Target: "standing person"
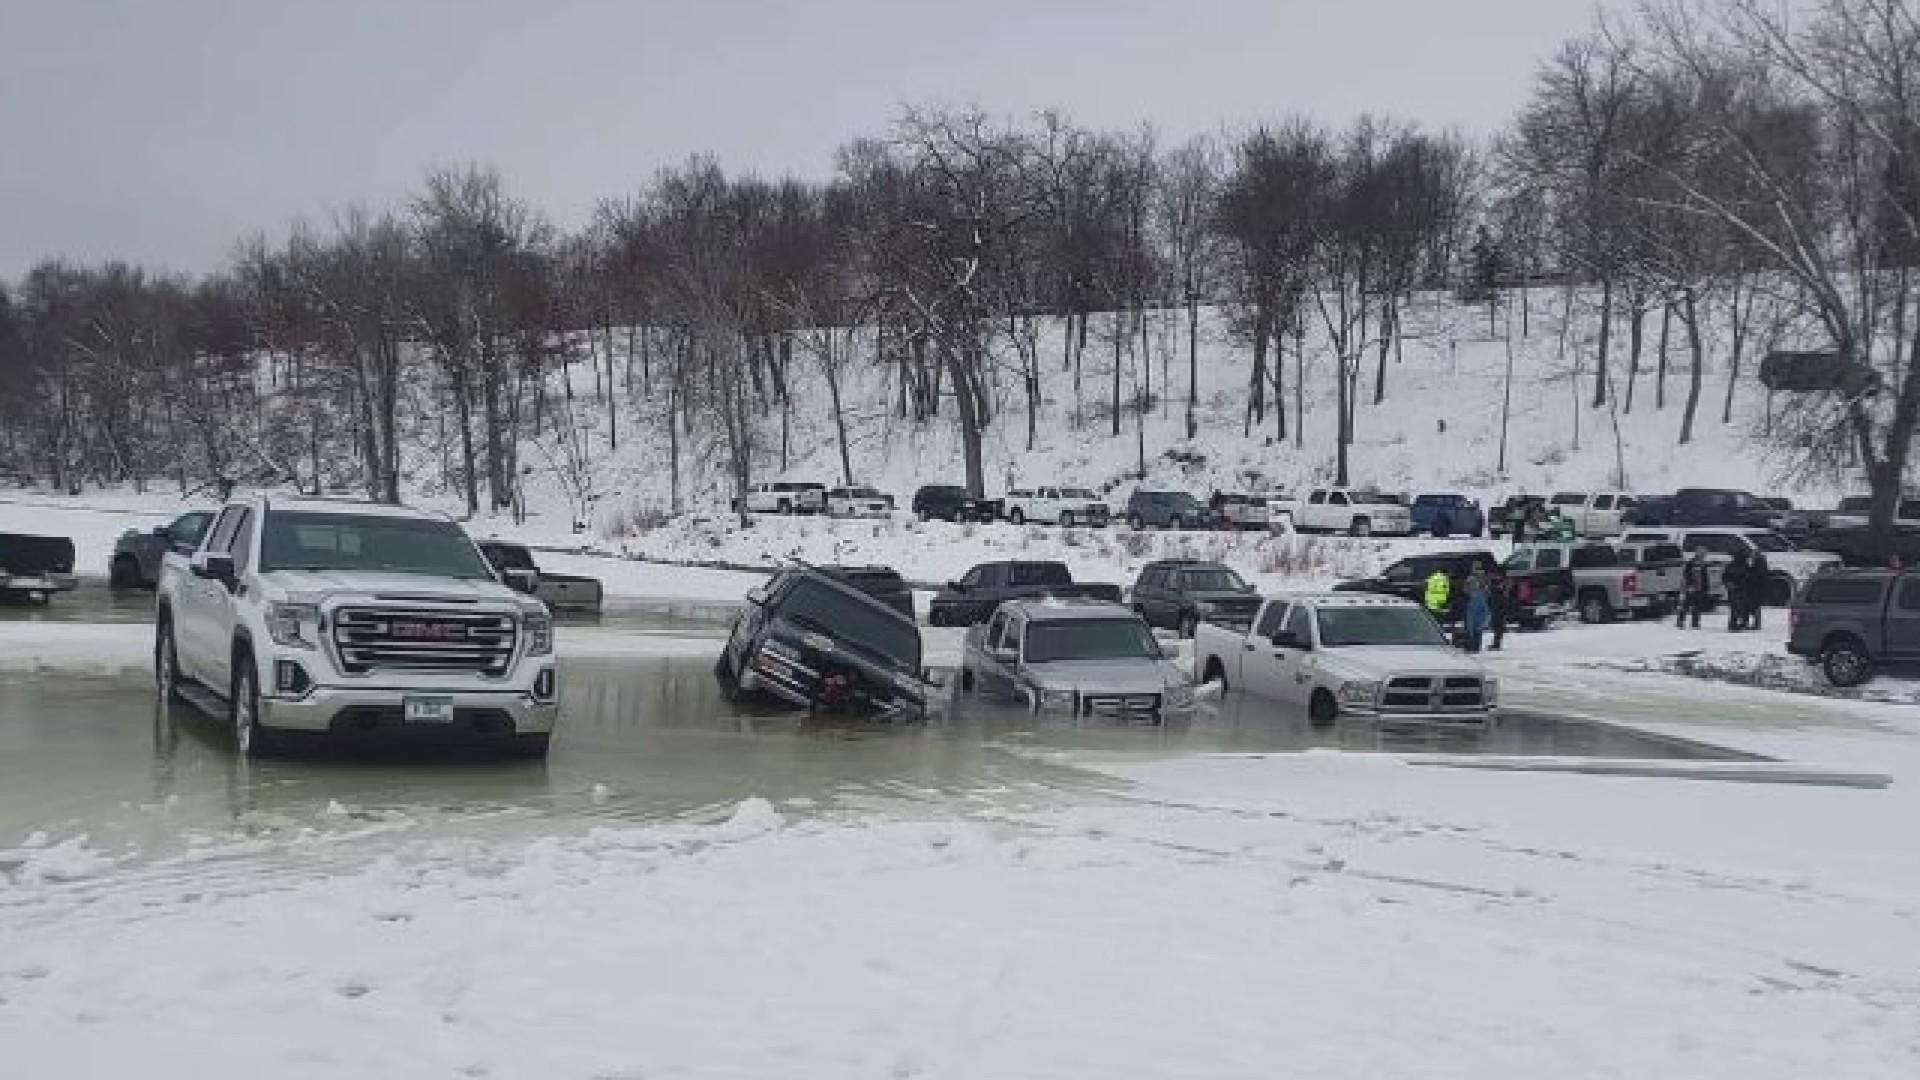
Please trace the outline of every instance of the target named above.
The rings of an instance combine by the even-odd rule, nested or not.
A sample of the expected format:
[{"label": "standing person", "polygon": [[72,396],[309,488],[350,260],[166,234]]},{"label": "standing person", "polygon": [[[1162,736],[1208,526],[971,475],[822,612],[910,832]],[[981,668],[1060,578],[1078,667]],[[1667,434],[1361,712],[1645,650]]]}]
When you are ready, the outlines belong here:
[{"label": "standing person", "polygon": [[1758,631],[1762,628],[1762,612],[1768,587],[1770,583],[1770,567],[1764,551],[1755,551],[1748,568],[1748,584],[1747,597],[1748,601],[1747,622],[1748,628]]},{"label": "standing person", "polygon": [[1677,628],[1685,628],[1690,615],[1692,628],[1700,628],[1702,612],[1706,609],[1710,599],[1710,576],[1702,548],[1694,548],[1683,568],[1683,588],[1681,602],[1675,624]]},{"label": "standing person", "polygon": [[1439,623],[1444,625],[1449,621],[1450,607],[1452,596],[1452,581],[1444,567],[1437,567],[1427,578],[1424,587],[1424,605],[1429,614]]},{"label": "standing person", "polygon": [[1481,652],[1483,638],[1492,621],[1491,590],[1484,565],[1475,563],[1465,585],[1465,622],[1467,650],[1470,654]]},{"label": "standing person", "polygon": [[1502,566],[1494,563],[1489,572],[1492,640],[1488,651],[1501,651],[1507,628],[1508,615],[1513,601],[1512,583]]},{"label": "standing person", "polygon": [[1748,555],[1744,551],[1735,553],[1723,573],[1723,579],[1728,595],[1728,630],[1731,634],[1746,630],[1749,576],[1748,578]]}]

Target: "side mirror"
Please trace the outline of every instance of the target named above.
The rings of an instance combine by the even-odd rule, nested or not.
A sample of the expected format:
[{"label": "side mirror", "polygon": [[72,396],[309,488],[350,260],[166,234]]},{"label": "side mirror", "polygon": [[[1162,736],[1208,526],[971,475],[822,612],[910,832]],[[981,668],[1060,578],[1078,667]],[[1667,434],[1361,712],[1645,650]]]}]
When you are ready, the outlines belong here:
[{"label": "side mirror", "polygon": [[958,593],[965,593],[967,589],[966,585],[961,581],[956,580],[947,582],[947,588],[952,591]]},{"label": "side mirror", "polygon": [[538,591],[538,574],[535,570],[510,568],[502,571],[502,576],[506,585],[513,590],[524,594],[531,595]]},{"label": "side mirror", "polygon": [[756,606],[763,606],[769,598],[768,590],[763,586],[756,586],[748,591],[745,598],[747,603]]},{"label": "side mirror", "polygon": [[199,578],[217,581],[231,589],[236,583],[237,576],[234,562],[230,554],[203,552],[195,553],[190,564],[192,573]]}]

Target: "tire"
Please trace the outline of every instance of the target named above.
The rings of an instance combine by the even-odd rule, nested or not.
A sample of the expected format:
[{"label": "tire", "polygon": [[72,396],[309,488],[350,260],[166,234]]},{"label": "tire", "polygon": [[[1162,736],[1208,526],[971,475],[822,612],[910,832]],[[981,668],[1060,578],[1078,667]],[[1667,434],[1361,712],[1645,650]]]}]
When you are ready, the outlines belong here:
[{"label": "tire", "polygon": [[1202,683],[1217,682],[1221,685],[1223,693],[1231,689],[1229,682],[1225,674],[1223,665],[1217,657],[1210,657],[1205,665]]},{"label": "tire", "polygon": [[1075,527],[1075,515],[1069,511],[1064,511],[1060,514],[1059,521],[1059,528],[1068,529]]},{"label": "tire", "polygon": [[1196,636],[1198,621],[1194,614],[1189,613],[1181,616],[1178,630],[1181,638],[1191,640]]},{"label": "tire", "polygon": [[1581,621],[1590,624],[1597,624],[1611,622],[1613,617],[1612,607],[1603,591],[1596,589],[1590,589],[1580,594],[1579,609]]},{"label": "tire", "polygon": [[1128,524],[1131,529],[1136,532],[1143,531],[1145,527],[1144,520],[1137,512],[1128,516]]},{"label": "tire", "polygon": [[1318,689],[1311,697],[1308,711],[1309,721],[1313,727],[1322,728],[1333,726],[1337,719],[1339,711],[1337,701],[1331,693],[1324,689]]},{"label": "tire", "polygon": [[1370,520],[1363,516],[1354,518],[1350,523],[1349,534],[1354,537],[1370,537],[1372,532]]},{"label": "tire", "polygon": [[1763,600],[1764,606],[1775,607],[1786,607],[1791,605],[1795,589],[1793,580],[1785,575],[1776,574],[1769,577],[1764,591]]},{"label": "tire", "polygon": [[963,667],[960,676],[960,689],[963,694],[970,695],[975,692],[975,683],[974,676],[970,668]]},{"label": "tire", "polygon": [[785,515],[793,515],[795,511],[793,504],[786,500],[780,500],[775,507],[778,514]]},{"label": "tire", "polygon": [[512,758],[533,760],[544,759],[549,755],[551,740],[549,732],[515,734],[507,747],[507,755]]},{"label": "tire", "polygon": [[121,555],[114,558],[110,567],[109,586],[114,589],[133,589],[143,584],[137,559],[130,555]]},{"label": "tire", "polygon": [[1824,646],[1820,655],[1821,668],[1830,684],[1836,687],[1846,688],[1858,686],[1868,681],[1873,675],[1873,662],[1863,642],[1849,634],[1831,640]]},{"label": "tire", "polygon": [[723,699],[730,703],[738,702],[742,696],[738,678],[731,665],[727,654],[724,650],[714,665],[714,674]]},{"label": "tire", "polygon": [[259,695],[258,678],[253,658],[250,653],[243,649],[236,652],[233,665],[234,669],[228,706],[229,726],[233,734],[238,757],[251,760],[266,757],[270,749],[270,736],[259,723]]},{"label": "tire", "polygon": [[1015,526],[1023,526],[1025,523],[1025,516],[1023,511],[1017,507],[1008,512],[1008,521]]},{"label": "tire", "polygon": [[163,702],[171,703],[183,700],[179,690],[179,672],[174,634],[170,619],[163,616],[159,623],[155,648],[155,667],[156,689]]}]

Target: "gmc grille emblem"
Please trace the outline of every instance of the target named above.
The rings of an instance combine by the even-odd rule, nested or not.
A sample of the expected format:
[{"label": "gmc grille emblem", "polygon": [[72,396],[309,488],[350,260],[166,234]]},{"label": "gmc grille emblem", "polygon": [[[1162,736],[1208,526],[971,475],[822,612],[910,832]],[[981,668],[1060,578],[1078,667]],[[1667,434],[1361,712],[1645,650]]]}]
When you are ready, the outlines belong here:
[{"label": "gmc grille emblem", "polygon": [[467,636],[467,628],[460,624],[409,622],[394,621],[390,625],[389,632],[392,637],[401,639],[429,641],[454,641],[465,640]]}]

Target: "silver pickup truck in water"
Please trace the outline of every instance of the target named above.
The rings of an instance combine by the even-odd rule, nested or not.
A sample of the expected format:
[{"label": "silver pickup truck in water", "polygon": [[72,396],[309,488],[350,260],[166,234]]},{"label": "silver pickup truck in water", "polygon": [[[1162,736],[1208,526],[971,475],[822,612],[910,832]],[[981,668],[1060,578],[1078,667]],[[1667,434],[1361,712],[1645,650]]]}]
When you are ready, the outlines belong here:
[{"label": "silver pickup truck in water", "polygon": [[452,735],[487,742],[529,757],[545,755],[558,712],[552,621],[546,606],[505,586],[461,527],[444,516],[396,506],[335,500],[286,500],[255,497],[231,503],[220,512],[195,552],[166,554],[157,597],[155,663],[157,688],[165,699],[181,698],[227,721],[242,756],[258,756],[286,733],[401,736]]},{"label": "silver pickup truck in water", "polygon": [[1149,627],[1135,612],[1113,603],[1061,598],[1003,602],[986,622],[969,629],[962,654],[961,690],[1022,705],[1033,711],[1070,716],[1159,719],[1190,714],[1196,705],[1192,682],[1163,652]]}]

